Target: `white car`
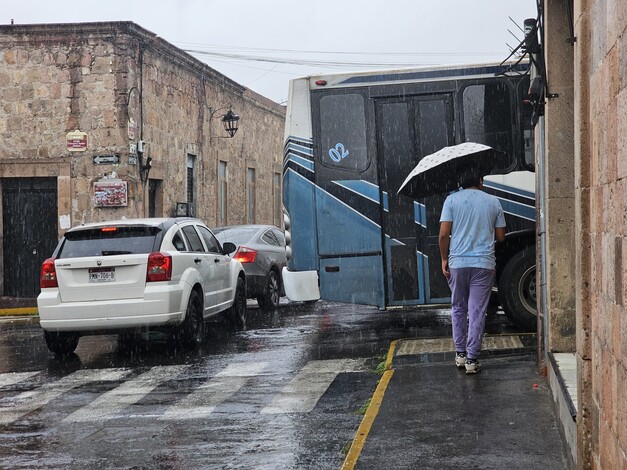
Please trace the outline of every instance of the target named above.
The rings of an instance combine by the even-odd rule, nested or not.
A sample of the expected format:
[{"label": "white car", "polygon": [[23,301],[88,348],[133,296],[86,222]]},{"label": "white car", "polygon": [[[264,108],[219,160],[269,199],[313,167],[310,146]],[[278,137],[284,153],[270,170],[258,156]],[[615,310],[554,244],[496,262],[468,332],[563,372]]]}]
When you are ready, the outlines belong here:
[{"label": "white car", "polygon": [[244,329],[246,310],[246,277],[241,263],[227,256],[235,250],[235,245],[227,242],[221,245],[207,226],[197,219],[187,218],[150,218],[121,220],[86,224],[69,229],[60,241],[51,258],[44,261],[41,271],[41,292],[37,299],[40,321],[49,350],[57,354],[70,354],[76,349],[80,336],[86,335],[119,333],[122,339],[126,334],[153,329],[166,329],[176,331],[175,337],[190,345],[199,345],[205,340],[205,319],[223,312],[234,326]]}]

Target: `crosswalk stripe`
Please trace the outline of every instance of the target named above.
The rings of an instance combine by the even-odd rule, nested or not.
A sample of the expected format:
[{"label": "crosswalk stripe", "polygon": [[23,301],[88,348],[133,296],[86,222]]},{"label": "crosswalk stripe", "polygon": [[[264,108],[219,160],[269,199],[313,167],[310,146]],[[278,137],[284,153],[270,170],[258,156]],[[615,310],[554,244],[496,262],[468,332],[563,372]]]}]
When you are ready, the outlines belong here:
[{"label": "crosswalk stripe", "polygon": [[124,383],[112,390],[103,394],[88,405],[81,408],[63,420],[65,422],[85,422],[102,421],[113,418],[117,415],[125,408],[139,401],[159,385],[179,375],[190,367],[190,365],[182,365],[178,366],[157,366],[131,380]]},{"label": "crosswalk stripe", "polygon": [[0,424],[10,424],[23,416],[40,408],[52,400],[74,388],[96,381],[115,381],[120,379],[131,371],[128,369],[95,369],[91,370],[79,370],[54,382],[48,383],[43,385],[36,390],[24,392],[16,396],[9,399],[4,399],[0,406]]},{"label": "crosswalk stripe", "polygon": [[257,375],[266,368],[268,364],[264,362],[258,363],[237,363],[229,364],[225,369],[174,405],[168,408],[158,420],[173,420],[196,419],[206,417],[213,412],[215,408],[241,389],[250,378]]},{"label": "crosswalk stripe", "polygon": [[6,373],[0,374],[0,387],[3,387],[15,384],[23,381],[31,377],[40,373],[38,370],[34,372],[30,372],[16,373],[18,372],[10,373]]},{"label": "crosswalk stripe", "polygon": [[[267,362],[241,362],[229,364],[216,375],[158,415],[139,414],[135,417],[157,417],[161,420],[186,420],[206,417],[243,387],[253,377],[260,375],[268,366]],[[261,412],[265,414],[290,413],[310,412],[340,372],[360,372],[368,369],[365,359],[309,361],[298,373]],[[138,402],[161,384],[185,372],[191,365],[172,366],[157,366],[101,395],[90,403],[66,417],[63,421],[68,423],[102,421],[123,416],[136,416],[124,413],[124,409]],[[119,381],[133,372],[130,368],[80,370],[54,381],[12,397],[5,397],[0,400],[0,425],[12,423],[23,416],[40,408],[61,395],[91,382]],[[42,372],[7,373],[0,374],[0,387],[7,386],[23,381]]]},{"label": "crosswalk stripe", "polygon": [[269,405],[262,409],[261,413],[266,414],[293,413],[311,412],[319,400],[340,372],[347,372],[360,371],[364,369],[363,361],[344,359],[342,360],[332,360],[310,361],[300,371],[283,389],[278,396],[273,399]]}]

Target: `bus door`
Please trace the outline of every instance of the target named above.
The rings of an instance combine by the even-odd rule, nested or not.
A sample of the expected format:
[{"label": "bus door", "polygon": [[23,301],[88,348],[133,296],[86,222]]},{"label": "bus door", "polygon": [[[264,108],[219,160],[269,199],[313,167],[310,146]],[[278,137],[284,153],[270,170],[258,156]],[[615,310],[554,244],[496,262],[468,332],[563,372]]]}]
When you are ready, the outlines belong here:
[{"label": "bus door", "polygon": [[368,131],[370,126],[367,121],[367,98],[363,92],[343,91],[313,95],[313,122],[315,166],[315,211],[321,299],[377,306],[384,309],[384,274],[381,245],[380,199],[377,184],[375,155],[367,149],[374,147],[374,137]]},{"label": "bus door", "polygon": [[454,135],[452,94],[417,96],[376,100],[377,144],[379,159],[379,186],[384,203],[383,226],[383,247],[385,255],[386,305],[407,305],[443,302],[450,298],[450,290],[442,274],[438,244],[439,218],[444,197],[439,195],[417,200],[397,194],[398,189],[421,158],[453,143]]}]

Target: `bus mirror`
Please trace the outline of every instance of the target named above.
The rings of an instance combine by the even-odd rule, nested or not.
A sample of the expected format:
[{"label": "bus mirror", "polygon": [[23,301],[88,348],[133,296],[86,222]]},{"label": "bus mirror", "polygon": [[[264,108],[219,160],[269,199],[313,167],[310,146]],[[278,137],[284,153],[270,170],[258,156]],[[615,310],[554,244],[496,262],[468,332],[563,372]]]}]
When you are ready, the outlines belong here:
[{"label": "bus mirror", "polygon": [[531,109],[531,126],[533,127],[537,124],[539,117],[544,115],[544,86],[542,78],[540,76],[536,76],[530,83],[528,94],[523,100],[523,104]]},{"label": "bus mirror", "polygon": [[540,52],[540,48],[538,38],[538,32],[536,19],[532,18],[527,18],[529,19],[524,20],[524,31],[525,35],[524,44],[524,48],[527,53],[535,54]]}]

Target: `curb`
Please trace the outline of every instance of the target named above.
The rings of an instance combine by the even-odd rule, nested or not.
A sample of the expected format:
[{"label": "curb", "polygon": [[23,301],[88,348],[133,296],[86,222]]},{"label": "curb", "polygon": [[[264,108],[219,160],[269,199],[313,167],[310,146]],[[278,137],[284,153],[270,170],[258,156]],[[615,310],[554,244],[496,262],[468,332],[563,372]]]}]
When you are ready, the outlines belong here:
[{"label": "curb", "polygon": [[385,365],[385,370],[374,392],[367,410],[362,420],[354,438],[348,453],[340,470],[352,470],[356,464],[367,438],[373,423],[378,413],[386,391],[394,372],[391,368],[395,349],[397,344],[397,339],[391,342],[388,352]]},{"label": "curb", "polygon": [[22,307],[20,308],[0,308],[0,316],[9,316],[38,315],[38,311],[37,307]]}]

